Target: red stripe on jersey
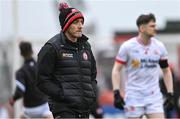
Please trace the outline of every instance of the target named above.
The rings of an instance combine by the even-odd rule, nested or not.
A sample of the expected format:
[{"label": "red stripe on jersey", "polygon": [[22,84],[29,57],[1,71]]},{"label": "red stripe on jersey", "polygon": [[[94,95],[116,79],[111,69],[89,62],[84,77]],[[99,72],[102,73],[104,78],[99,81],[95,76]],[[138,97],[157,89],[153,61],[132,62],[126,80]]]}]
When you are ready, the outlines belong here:
[{"label": "red stripe on jersey", "polygon": [[115,61],[121,64],[126,64],[126,62],[118,59],[115,60]]}]

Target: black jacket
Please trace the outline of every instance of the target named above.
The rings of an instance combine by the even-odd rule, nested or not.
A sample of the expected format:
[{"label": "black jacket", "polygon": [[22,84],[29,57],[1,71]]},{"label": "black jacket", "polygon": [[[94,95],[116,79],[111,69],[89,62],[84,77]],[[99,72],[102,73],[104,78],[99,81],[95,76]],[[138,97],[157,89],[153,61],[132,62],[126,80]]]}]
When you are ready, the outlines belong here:
[{"label": "black jacket", "polygon": [[37,64],[33,58],[25,60],[25,61],[23,65],[16,73],[16,84],[17,84],[14,96],[13,97],[14,100],[16,100],[23,97],[24,106],[27,107],[35,107],[43,104],[47,102],[47,96],[44,94],[37,88],[36,83],[37,83],[36,76],[36,68]]},{"label": "black jacket", "polygon": [[66,38],[62,32],[52,38],[43,46],[38,55],[38,86],[42,91],[48,95],[50,100],[49,103],[51,111],[54,113],[62,111],[67,111],[67,110],[71,111],[84,112],[88,112],[93,104],[95,100],[96,96],[96,88],[97,84],[96,79],[96,63],[89,43],[87,42],[88,38],[83,35],[75,44]]}]

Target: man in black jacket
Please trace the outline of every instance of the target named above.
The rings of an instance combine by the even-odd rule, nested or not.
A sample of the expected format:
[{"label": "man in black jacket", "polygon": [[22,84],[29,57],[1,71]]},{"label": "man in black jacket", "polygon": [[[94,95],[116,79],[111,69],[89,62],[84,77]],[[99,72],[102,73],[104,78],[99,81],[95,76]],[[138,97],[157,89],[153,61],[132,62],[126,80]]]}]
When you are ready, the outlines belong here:
[{"label": "man in black jacket", "polygon": [[96,98],[96,89],[97,85],[96,78],[96,63],[89,43],[87,42],[88,38],[84,35],[82,33],[84,21],[84,17],[80,11],[74,8],[70,8],[66,3],[60,3],[59,6],[60,13],[59,15],[59,19],[62,31],[56,35],[48,41],[46,43],[41,49],[38,55],[38,88],[49,96],[49,102],[50,110],[52,111],[54,118],[58,119],[61,118],[88,118],[91,108],[95,104]]},{"label": "man in black jacket", "polygon": [[24,112],[23,117],[28,118],[52,118],[52,115],[49,109],[49,107],[47,101],[47,96],[44,94],[37,88],[36,83],[37,83],[36,78],[37,72],[36,74],[37,68],[36,69],[37,64],[36,61],[33,59],[32,54],[33,54],[32,47],[30,42],[22,41],[21,43],[20,41],[19,47],[21,55],[22,56],[24,60],[24,64],[23,65],[16,73],[16,88],[15,93],[12,98],[10,102],[13,106],[14,101],[15,101],[23,97],[24,109],[23,108]]}]

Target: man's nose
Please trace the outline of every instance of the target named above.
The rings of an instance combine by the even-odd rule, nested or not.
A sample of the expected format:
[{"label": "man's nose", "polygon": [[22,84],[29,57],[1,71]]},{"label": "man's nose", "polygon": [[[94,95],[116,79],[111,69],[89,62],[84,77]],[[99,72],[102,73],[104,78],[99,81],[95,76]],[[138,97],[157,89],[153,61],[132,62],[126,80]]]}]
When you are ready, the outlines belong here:
[{"label": "man's nose", "polygon": [[81,22],[77,25],[81,28],[83,28],[83,23]]}]

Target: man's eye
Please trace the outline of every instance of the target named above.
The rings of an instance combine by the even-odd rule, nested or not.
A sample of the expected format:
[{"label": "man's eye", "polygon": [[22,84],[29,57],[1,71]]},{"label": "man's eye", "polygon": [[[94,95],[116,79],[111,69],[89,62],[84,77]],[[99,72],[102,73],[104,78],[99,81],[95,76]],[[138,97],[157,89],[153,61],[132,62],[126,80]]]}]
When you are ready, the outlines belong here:
[{"label": "man's eye", "polygon": [[77,21],[73,21],[74,25],[75,24],[79,23]]}]

